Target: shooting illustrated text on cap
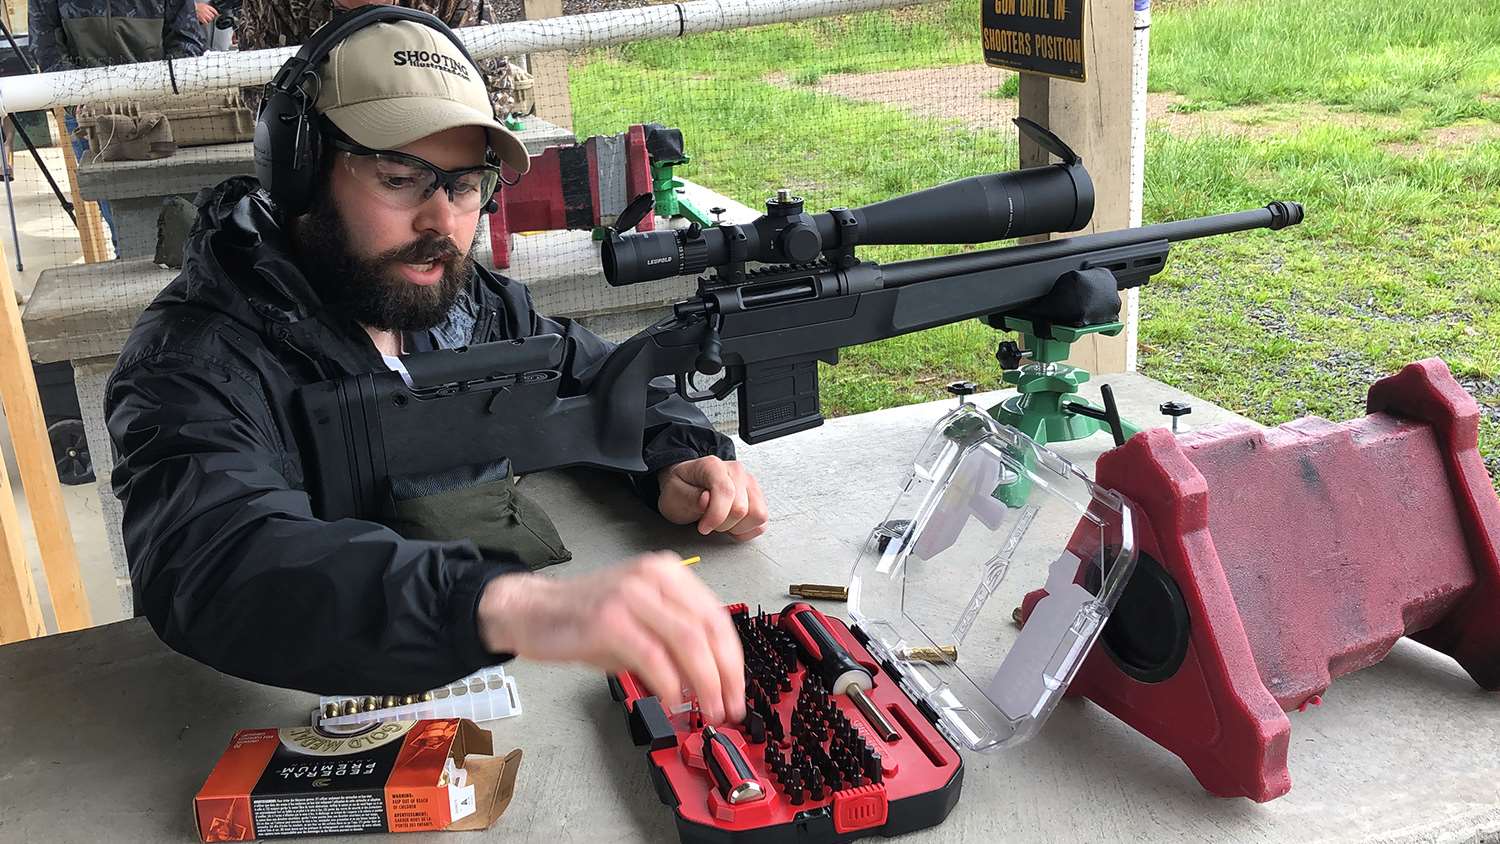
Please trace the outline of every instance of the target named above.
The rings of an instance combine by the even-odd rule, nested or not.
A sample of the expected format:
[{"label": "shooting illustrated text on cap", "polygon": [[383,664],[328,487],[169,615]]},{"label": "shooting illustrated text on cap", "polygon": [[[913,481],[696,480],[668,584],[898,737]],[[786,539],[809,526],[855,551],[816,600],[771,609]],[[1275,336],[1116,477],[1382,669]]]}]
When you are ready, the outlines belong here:
[{"label": "shooting illustrated text on cap", "polygon": [[320,73],[321,83],[316,109],[356,143],[377,150],[395,150],[430,134],[461,126],[477,126],[488,130],[490,148],[515,172],[524,173],[529,167],[529,156],[521,140],[496,120],[484,80],[476,67],[441,33],[414,21],[374,23],[350,35],[333,49]]}]

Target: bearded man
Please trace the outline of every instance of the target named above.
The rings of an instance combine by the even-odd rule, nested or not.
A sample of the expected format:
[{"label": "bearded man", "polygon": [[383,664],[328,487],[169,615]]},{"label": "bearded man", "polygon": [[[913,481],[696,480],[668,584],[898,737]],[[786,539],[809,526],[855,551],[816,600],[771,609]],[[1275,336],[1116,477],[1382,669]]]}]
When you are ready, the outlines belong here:
[{"label": "bearded man", "polygon": [[[525,499],[504,466],[393,485],[390,519],[324,521],[313,511],[291,403],[298,387],[354,374],[396,370],[408,354],[545,334],[562,335],[567,345],[561,378],[584,390],[613,347],[572,321],[537,314],[525,287],[470,260],[478,219],[496,192],[503,166],[524,174],[530,162],[522,142],[495,120],[482,76],[438,19],[381,21],[375,5],[314,69],[317,182],[306,209],[280,207],[254,179],[230,178],[203,200],[179,275],[146,310],[126,344],[106,391],[107,420],[117,459],[111,482],[124,507],[124,536],[136,604],[168,646],[232,675],[322,693],[411,693],[430,689],[513,656],[632,671],[667,703],[692,690],[710,723],[744,717],[744,658],[723,603],[673,554],[651,554],[571,578],[533,571],[571,557],[542,509]],[[641,444],[646,473],[623,478],[667,520],[747,541],[766,529],[766,509],[759,486],[703,415],[669,390],[653,385]],[[272,134],[263,122],[283,119],[269,105],[261,110],[256,153]],[[286,152],[271,149],[265,160],[279,163]]]}]

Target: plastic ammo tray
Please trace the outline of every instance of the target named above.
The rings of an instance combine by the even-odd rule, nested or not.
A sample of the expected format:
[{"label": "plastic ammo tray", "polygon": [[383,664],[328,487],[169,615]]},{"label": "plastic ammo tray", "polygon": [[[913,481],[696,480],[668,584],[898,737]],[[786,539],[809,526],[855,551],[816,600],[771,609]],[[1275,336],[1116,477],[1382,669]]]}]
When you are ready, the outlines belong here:
[{"label": "plastic ammo tray", "polygon": [[[1027,740],[1040,729],[1100,634],[1136,563],[1130,504],[1115,492],[1099,487],[1065,459],[967,403],[941,420],[923,445],[886,520],[874,529],[854,567],[847,606],[859,637],[955,745],[977,751],[995,750]],[[1018,611],[1029,592],[1046,589],[1021,628]]]}]

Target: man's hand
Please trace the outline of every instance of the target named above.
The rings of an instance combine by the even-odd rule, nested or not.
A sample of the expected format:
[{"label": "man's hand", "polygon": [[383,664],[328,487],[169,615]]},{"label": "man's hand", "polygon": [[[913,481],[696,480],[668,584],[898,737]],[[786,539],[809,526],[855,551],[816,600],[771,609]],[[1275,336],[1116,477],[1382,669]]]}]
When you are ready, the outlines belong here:
[{"label": "man's hand", "polygon": [[201,24],[206,24],[218,18],[219,12],[217,8],[207,3],[201,2],[195,2],[195,10],[197,21]]},{"label": "man's hand", "polygon": [[477,607],[480,639],[490,651],[543,661],[580,662],[608,672],[628,670],[669,708],[681,703],[684,688],[696,695],[704,718],[712,724],[737,723],[745,717],[744,657],[738,636],[723,603],[674,554],[654,553],[591,574],[562,579],[530,574],[503,575],[488,582]]},{"label": "man's hand", "polygon": [[764,498],[758,483],[742,463],[710,456],[678,463],[658,471],[660,494],[658,508],[664,517],[676,524],[686,524],[696,521],[699,533],[724,532],[740,543],[752,539],[765,531],[768,516]]}]

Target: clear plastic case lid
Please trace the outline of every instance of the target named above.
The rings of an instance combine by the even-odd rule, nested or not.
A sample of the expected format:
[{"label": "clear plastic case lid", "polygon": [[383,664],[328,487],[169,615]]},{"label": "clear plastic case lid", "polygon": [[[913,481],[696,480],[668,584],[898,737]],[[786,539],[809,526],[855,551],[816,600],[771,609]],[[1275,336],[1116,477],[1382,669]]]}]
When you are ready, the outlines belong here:
[{"label": "clear plastic case lid", "polygon": [[[1137,561],[1129,503],[1116,493],[1100,487],[1065,459],[967,403],[938,423],[915,459],[887,519],[873,530],[855,566],[848,595],[849,615],[868,637],[868,647],[897,670],[908,695],[931,706],[941,729],[959,746],[984,752],[1016,744],[1035,734],[1058,702],[1105,624]],[[1033,607],[1023,629],[1015,620],[1027,594],[1041,588],[1048,594]]]}]

